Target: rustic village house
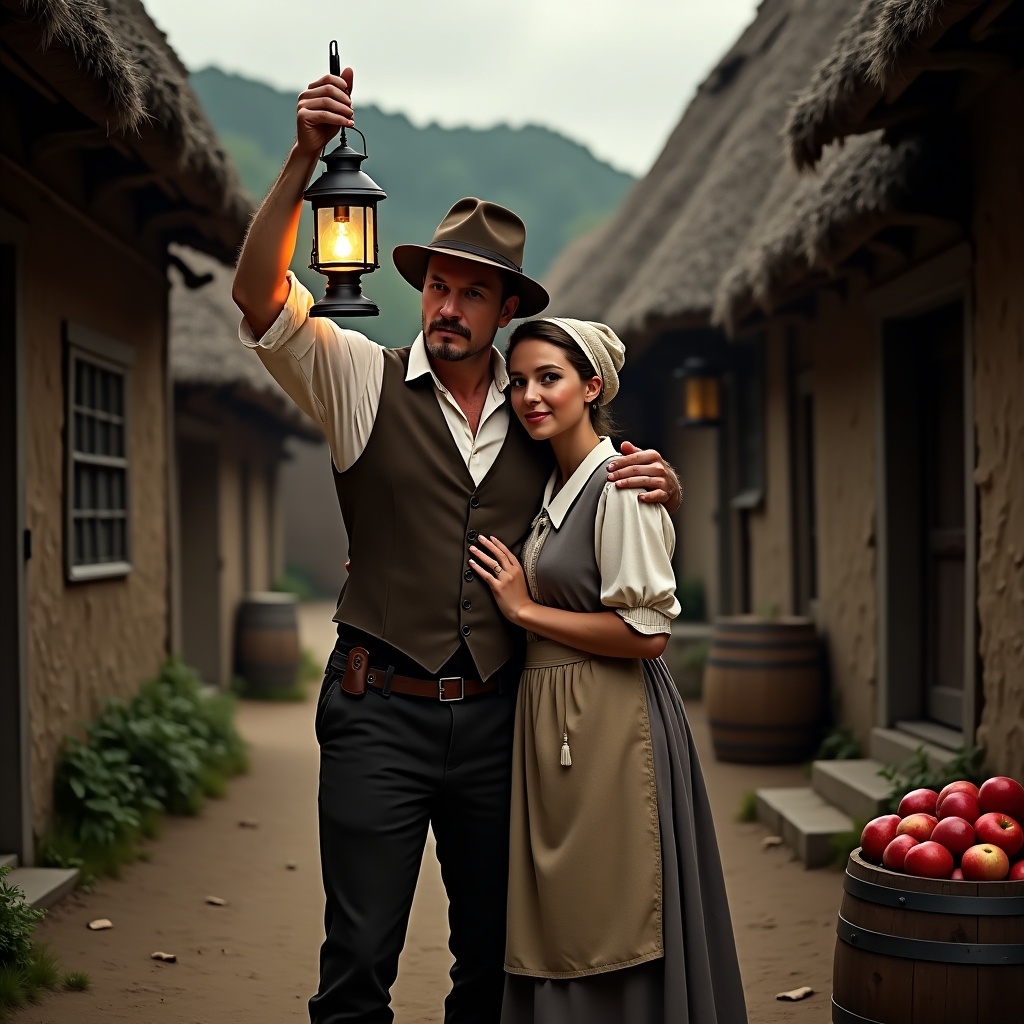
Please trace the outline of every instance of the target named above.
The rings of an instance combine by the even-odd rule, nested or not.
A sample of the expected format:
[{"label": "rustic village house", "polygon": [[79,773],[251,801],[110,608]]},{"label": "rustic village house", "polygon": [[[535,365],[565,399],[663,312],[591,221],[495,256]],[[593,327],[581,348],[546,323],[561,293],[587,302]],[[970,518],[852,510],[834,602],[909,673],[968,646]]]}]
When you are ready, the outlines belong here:
[{"label": "rustic village house", "polygon": [[[248,595],[268,592],[282,579],[285,569],[285,520],[283,501],[287,467],[285,445],[290,438],[300,449],[314,446],[327,457],[320,429],[301,412],[266,371],[256,354],[237,343],[239,313],[231,297],[232,271],[214,257],[181,247],[172,247],[172,259],[181,261],[172,274],[170,305],[170,365],[174,389],[174,436],[177,472],[178,593],[188,597],[180,603],[180,652],[208,683],[227,688],[235,672],[236,634],[238,608]],[[315,546],[319,538],[315,530],[308,542]]]},{"label": "rustic village house", "polygon": [[[870,756],[848,766],[815,764],[815,791],[841,808],[824,831],[871,816],[886,785],[875,775],[881,762],[898,763],[921,745],[933,760],[948,760],[959,747],[982,746],[990,771],[1024,776],[1024,479],[1024,412],[1015,397],[1024,381],[1024,311],[1019,283],[1024,270],[1024,6],[1016,0],[764,0],[754,22],[701,88],[651,172],[610,224],[566,253],[551,275],[556,311],[604,319],[626,335],[633,359],[631,386],[649,409],[652,388],[669,411],[661,423],[642,420],[681,464],[689,509],[682,512],[680,573],[705,579],[712,611],[812,614],[824,639],[839,719],[852,727]],[[686,434],[672,424],[673,370],[694,352],[716,363],[723,378],[725,414],[719,430]],[[807,840],[800,851],[813,860],[824,849]]]},{"label": "rustic village house", "polygon": [[137,0],[69,4],[55,0],[0,0],[0,474],[0,840],[0,851],[32,864],[34,845],[50,823],[54,766],[64,736],[95,713],[102,697],[130,694],[178,644],[180,593],[176,592],[174,417],[168,346],[168,243],[177,242],[231,265],[252,207],[188,84],[186,71]]}]

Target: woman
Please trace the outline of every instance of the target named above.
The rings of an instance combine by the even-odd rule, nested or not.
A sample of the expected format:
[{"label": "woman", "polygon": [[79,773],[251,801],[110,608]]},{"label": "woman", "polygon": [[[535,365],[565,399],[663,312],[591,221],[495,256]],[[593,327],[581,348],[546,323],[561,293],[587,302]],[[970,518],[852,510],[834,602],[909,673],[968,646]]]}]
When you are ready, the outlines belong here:
[{"label": "woman", "polygon": [[604,466],[618,454],[608,437],[605,406],[615,395],[625,350],[613,331],[602,324],[552,318],[525,322],[510,337],[507,353],[513,410],[533,439],[551,443],[557,464],[519,561],[499,538],[481,536],[471,548],[470,566],[488,583],[505,617],[528,631],[527,661],[518,696],[513,769],[508,933],[503,1024],[744,1024],[746,1013],[710,807],[680,699],[661,656],[677,611],[671,558],[675,535],[666,511],[606,482]]}]

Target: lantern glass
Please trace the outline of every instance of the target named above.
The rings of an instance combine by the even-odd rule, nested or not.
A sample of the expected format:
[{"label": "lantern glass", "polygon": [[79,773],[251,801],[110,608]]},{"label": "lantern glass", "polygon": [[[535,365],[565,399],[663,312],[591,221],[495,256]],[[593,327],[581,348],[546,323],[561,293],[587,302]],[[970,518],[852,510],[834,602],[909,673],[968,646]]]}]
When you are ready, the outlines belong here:
[{"label": "lantern glass", "polygon": [[329,270],[372,270],[376,265],[376,240],[374,208],[354,205],[320,206],[316,211],[316,268],[322,272]]},{"label": "lantern glass", "polygon": [[717,377],[707,376],[690,376],[684,380],[684,403],[686,420],[693,423],[718,421],[720,417],[719,383]]}]

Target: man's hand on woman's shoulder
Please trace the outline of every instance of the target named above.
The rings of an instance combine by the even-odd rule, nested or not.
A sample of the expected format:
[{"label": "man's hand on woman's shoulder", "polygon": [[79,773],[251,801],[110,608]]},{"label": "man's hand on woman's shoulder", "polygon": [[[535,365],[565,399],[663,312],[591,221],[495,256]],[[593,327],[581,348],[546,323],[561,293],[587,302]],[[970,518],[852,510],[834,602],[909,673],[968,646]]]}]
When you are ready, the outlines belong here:
[{"label": "man's hand on woman's shoulder", "polygon": [[617,488],[643,488],[644,492],[637,497],[639,501],[664,504],[672,514],[679,508],[682,498],[682,489],[676,473],[656,449],[641,449],[625,440],[620,447],[621,455],[609,463],[608,479],[615,482]]}]

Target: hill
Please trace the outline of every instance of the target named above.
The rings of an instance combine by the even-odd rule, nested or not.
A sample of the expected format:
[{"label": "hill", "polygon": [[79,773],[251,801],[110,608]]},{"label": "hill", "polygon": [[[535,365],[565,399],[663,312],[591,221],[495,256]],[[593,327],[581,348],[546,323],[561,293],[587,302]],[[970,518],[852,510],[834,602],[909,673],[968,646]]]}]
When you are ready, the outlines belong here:
[{"label": "hill", "polygon": [[[367,139],[368,158],[363,168],[389,195],[379,208],[381,269],[364,279],[364,291],[381,306],[381,316],[372,320],[353,320],[351,324],[384,344],[401,345],[410,342],[419,322],[419,296],[400,279],[390,260],[390,248],[402,242],[427,242],[445,211],[462,195],[477,195],[512,208],[523,217],[529,229],[525,272],[540,279],[566,244],[613,213],[634,179],[596,159],[585,147],[547,128],[496,126],[488,129],[416,127],[403,114],[387,113],[370,104],[356,108],[356,123]],[[256,197],[264,195],[276,176],[294,138],[295,96],[212,67],[191,75],[192,85],[219,136],[237,164],[247,189]],[[306,269],[312,220],[305,215],[294,269],[319,297],[324,279]],[[353,132],[351,142],[357,148],[361,140]]]}]

